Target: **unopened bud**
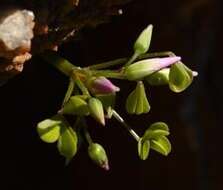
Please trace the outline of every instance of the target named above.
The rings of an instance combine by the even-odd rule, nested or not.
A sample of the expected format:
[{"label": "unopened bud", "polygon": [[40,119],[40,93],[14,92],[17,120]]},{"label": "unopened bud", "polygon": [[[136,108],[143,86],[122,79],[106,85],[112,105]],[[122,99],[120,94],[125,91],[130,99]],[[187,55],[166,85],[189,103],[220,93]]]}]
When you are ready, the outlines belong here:
[{"label": "unopened bud", "polygon": [[80,97],[78,96],[72,96],[69,100],[69,101],[65,103],[64,107],[62,108],[61,113],[65,114],[78,115],[88,115],[89,113],[88,105],[86,101]]},{"label": "unopened bud", "polygon": [[156,58],[143,60],[136,62],[125,69],[125,75],[128,80],[138,80],[143,78],[153,73],[169,66],[181,60],[181,57],[167,57],[165,58]]},{"label": "unopened bud", "polygon": [[148,27],[143,30],[137,39],[134,45],[134,49],[135,53],[140,54],[138,55],[143,54],[147,52],[150,46],[152,34],[153,27],[154,26],[150,25]]},{"label": "unopened bud", "polygon": [[104,114],[103,106],[100,100],[96,98],[90,98],[88,104],[91,116],[97,121],[103,125],[105,125],[105,121]]},{"label": "unopened bud", "polygon": [[94,78],[89,80],[87,85],[88,87],[91,92],[91,93],[96,94],[108,94],[117,92],[121,89],[120,88],[114,85],[111,81],[104,77],[94,77]]},{"label": "unopened bud", "polygon": [[88,150],[89,157],[90,157],[92,161],[102,168],[106,170],[109,170],[108,159],[106,153],[104,149],[100,144],[96,143],[93,143],[89,145]]}]

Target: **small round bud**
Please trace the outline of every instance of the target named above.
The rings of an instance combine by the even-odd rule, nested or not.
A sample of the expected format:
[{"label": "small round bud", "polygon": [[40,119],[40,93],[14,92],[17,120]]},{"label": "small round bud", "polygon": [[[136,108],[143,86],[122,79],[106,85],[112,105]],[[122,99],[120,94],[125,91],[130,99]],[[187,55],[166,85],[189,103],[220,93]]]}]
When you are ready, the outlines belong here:
[{"label": "small round bud", "polygon": [[99,166],[106,170],[109,170],[108,159],[106,153],[104,149],[100,144],[96,143],[91,143],[93,144],[90,144],[88,148],[88,152],[89,156],[93,162],[94,162]]}]

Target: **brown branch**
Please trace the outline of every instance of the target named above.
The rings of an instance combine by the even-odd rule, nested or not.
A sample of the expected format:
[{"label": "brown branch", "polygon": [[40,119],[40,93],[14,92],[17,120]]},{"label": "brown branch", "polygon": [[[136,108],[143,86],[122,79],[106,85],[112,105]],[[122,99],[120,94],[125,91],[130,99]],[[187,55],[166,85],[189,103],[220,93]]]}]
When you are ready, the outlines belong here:
[{"label": "brown branch", "polygon": [[[101,23],[108,21],[109,18],[114,15],[118,15],[123,11],[120,11],[120,6],[130,1],[131,0],[60,0],[56,1],[48,0],[23,0],[19,1],[10,0],[11,4],[21,8],[10,8],[12,9],[1,7],[0,10],[0,33],[0,76],[11,76],[22,71],[23,65],[25,62],[31,58],[31,54],[39,53],[49,49],[56,50],[59,45],[76,36],[74,35],[84,27],[89,26],[95,26]],[[9,0],[5,0],[5,5],[9,4]],[[35,29],[34,26],[34,14],[35,16]]]}]

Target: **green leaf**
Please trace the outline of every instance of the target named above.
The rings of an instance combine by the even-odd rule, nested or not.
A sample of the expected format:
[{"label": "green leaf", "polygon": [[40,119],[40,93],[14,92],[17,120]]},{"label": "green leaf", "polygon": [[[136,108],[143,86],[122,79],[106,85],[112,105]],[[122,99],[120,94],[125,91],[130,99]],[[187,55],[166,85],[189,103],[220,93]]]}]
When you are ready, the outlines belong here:
[{"label": "green leaf", "polygon": [[159,130],[169,131],[169,128],[167,124],[163,122],[156,122],[151,125],[150,126],[151,131],[152,130],[156,130],[161,129]]},{"label": "green leaf", "polygon": [[69,160],[76,154],[77,150],[77,145],[78,139],[76,133],[71,127],[63,126],[61,129],[61,134],[59,138],[57,146],[59,151],[62,156],[66,157],[67,160]]},{"label": "green leaf", "polygon": [[157,138],[161,136],[168,136],[169,134],[169,129],[166,123],[162,122],[155,122],[157,123],[153,123],[145,132],[143,136],[143,138],[148,140],[149,139],[153,138]]},{"label": "green leaf", "polygon": [[60,133],[60,125],[62,122],[59,117],[55,116],[53,118],[42,121],[37,124],[37,131],[41,139],[42,140],[47,143],[53,143],[57,141],[59,137]]},{"label": "green leaf", "polygon": [[178,93],[183,91],[192,83],[193,79],[193,75],[192,71],[188,68],[182,63],[181,62],[179,63],[173,64],[170,69],[169,76],[169,88],[174,92]]},{"label": "green leaf", "polygon": [[164,136],[160,137],[156,139],[153,139],[149,142],[151,142],[151,148],[156,151],[163,155],[167,156],[171,151],[171,145],[168,139]]},{"label": "green leaf", "polygon": [[138,154],[140,158],[140,159],[145,160],[147,159],[149,155],[150,145],[150,141],[146,140],[146,142],[142,137],[138,142]]},{"label": "green leaf", "polygon": [[154,26],[150,25],[142,31],[138,37],[134,45],[134,50],[138,55],[143,54],[147,52],[150,46],[152,34],[153,27]]},{"label": "green leaf", "polygon": [[168,136],[170,133],[167,131],[159,129],[155,130],[148,129],[144,134],[143,137],[143,139],[148,140],[161,137],[162,136]]}]

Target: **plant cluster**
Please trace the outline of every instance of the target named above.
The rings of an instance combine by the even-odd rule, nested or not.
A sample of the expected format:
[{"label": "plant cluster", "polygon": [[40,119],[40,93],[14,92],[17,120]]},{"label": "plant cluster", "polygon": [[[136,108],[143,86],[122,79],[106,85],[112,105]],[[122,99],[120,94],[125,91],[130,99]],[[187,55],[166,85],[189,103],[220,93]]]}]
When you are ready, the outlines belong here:
[{"label": "plant cluster", "polygon": [[[88,153],[90,158],[99,166],[107,170],[109,169],[108,159],[105,151],[102,145],[93,141],[88,130],[87,118],[92,117],[97,121],[99,125],[106,126],[106,119],[116,119],[131,135],[138,142],[138,154],[141,160],[147,160],[150,150],[154,150],[163,155],[167,156],[171,150],[171,145],[167,137],[169,134],[169,126],[163,122],[156,122],[150,125],[143,135],[139,136],[125,121],[115,108],[115,100],[116,94],[121,90],[108,79],[118,79],[136,83],[136,87],[128,96],[125,103],[126,111],[130,114],[134,114],[139,115],[148,113],[150,110],[150,106],[145,89],[149,85],[168,85],[171,91],[178,93],[184,91],[192,82],[197,73],[191,70],[181,62],[181,57],[176,56],[171,52],[146,53],[149,48],[152,34],[153,26],[151,24],[143,30],[135,42],[133,47],[134,53],[130,58],[123,58],[82,68],[74,65],[65,59],[52,52],[48,52],[43,55],[43,58],[67,76],[69,77],[70,81],[61,107],[53,117],[44,120],[38,123],[37,130],[40,137],[44,142],[51,143],[57,142],[57,147],[61,155],[65,157],[67,163],[74,157],[81,143],[88,142]],[[68,118],[72,117],[74,122],[70,122]],[[84,139],[82,142],[80,139]]]}]

